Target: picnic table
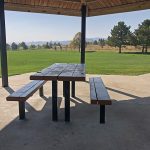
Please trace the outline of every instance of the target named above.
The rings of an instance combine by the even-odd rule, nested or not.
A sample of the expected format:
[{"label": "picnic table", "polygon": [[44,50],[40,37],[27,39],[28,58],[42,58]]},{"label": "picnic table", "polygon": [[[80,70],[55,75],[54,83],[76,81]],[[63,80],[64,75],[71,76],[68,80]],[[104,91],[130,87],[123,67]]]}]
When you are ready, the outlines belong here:
[{"label": "picnic table", "polygon": [[52,119],[53,121],[57,121],[58,117],[57,108],[57,96],[58,98],[57,91],[57,82],[59,81],[63,81],[63,88],[65,100],[65,121],[69,122],[70,120],[70,82],[72,82],[72,95],[75,96],[75,82],[78,81],[84,81],[86,80],[85,71],[85,65],[83,64],[57,63],[54,64],[30,76],[30,79],[33,80],[39,80],[52,81]]}]

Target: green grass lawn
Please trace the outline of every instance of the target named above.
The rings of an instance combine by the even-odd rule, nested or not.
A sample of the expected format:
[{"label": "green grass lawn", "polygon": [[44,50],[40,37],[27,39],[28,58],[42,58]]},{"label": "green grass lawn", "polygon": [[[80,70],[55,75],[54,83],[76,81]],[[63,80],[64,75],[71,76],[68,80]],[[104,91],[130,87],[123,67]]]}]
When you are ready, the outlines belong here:
[{"label": "green grass lawn", "polygon": [[[150,73],[150,55],[136,54],[119,54],[115,52],[86,52],[86,72],[90,74],[116,74],[133,75],[137,75],[146,73]],[[79,63],[80,61],[80,53],[78,52],[65,51],[61,52],[62,51],[41,50],[27,50],[25,51],[8,51],[8,63],[9,75],[22,74],[22,73],[33,72],[38,71],[54,63]]]}]

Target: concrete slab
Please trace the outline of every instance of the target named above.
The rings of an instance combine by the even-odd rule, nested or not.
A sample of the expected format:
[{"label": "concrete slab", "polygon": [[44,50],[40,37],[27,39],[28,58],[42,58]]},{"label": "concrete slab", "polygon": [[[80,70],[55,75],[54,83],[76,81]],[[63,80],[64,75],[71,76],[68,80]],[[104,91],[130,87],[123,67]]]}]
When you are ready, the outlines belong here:
[{"label": "concrete slab", "polygon": [[[71,123],[64,123],[64,101],[62,97],[62,83],[59,81],[59,97],[58,101],[59,109],[59,122],[52,122],[51,115],[51,82],[47,82],[44,88],[45,98],[40,98],[37,91],[34,96],[29,99],[26,104],[26,115],[27,119],[23,121],[18,120],[18,102],[7,102],[5,98],[10,93],[18,89],[25,84],[29,82],[29,77],[32,73],[27,74],[13,76],[9,78],[10,87],[5,89],[0,86],[0,150],[61,150],[84,150],[82,149],[91,150],[150,150],[150,116],[149,118],[150,111],[150,74],[138,76],[101,75],[87,75],[87,82],[77,82],[76,87],[76,98],[71,98]],[[99,106],[91,105],[90,106],[88,78],[92,76],[101,76],[108,89],[110,95],[113,100],[112,106],[106,106],[106,124],[99,124]]]}]

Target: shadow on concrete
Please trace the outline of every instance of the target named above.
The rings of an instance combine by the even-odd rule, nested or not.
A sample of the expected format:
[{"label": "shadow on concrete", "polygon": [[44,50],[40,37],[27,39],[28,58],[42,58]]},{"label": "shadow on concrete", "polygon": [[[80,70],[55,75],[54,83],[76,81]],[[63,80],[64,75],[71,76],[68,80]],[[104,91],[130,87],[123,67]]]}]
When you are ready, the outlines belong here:
[{"label": "shadow on concrete", "polygon": [[[42,99],[46,101],[48,101],[50,98],[47,97],[43,95],[44,96],[41,96]],[[59,99],[59,98],[58,97],[58,99]]]},{"label": "shadow on concrete", "polygon": [[[64,108],[59,108],[59,117],[58,122],[53,122],[51,117],[52,105],[51,101],[51,97],[46,98],[46,97],[43,98],[46,103],[41,111],[37,111],[27,104],[27,108],[28,112],[26,113],[27,119],[26,121],[22,121],[18,120],[18,117],[13,120],[5,127],[0,131],[0,146],[1,150],[50,150],[84,150],[82,149],[91,150],[98,150],[99,148],[103,150],[141,150],[149,150],[150,144],[149,140],[150,138],[150,97],[140,97],[111,88],[107,88],[110,90],[117,93],[126,95],[131,97],[131,99],[127,99],[113,103],[111,106],[106,107],[106,124],[99,124],[99,106],[87,104],[84,99],[77,97],[71,99],[72,102],[75,103],[75,107],[71,107],[71,123],[64,123]],[[59,107],[62,100],[61,96],[58,99]]]},{"label": "shadow on concrete", "polygon": [[79,102],[85,104],[89,104],[80,98],[75,96],[75,97],[70,99],[73,101]]},{"label": "shadow on concrete", "polygon": [[107,87],[106,88],[106,89],[117,93],[131,97],[136,99],[140,98],[140,97],[127,93],[119,90]]},{"label": "shadow on concrete", "polygon": [[15,91],[9,86],[8,87],[4,87],[5,90],[10,94],[11,94]]},{"label": "shadow on concrete", "polygon": [[84,81],[85,83],[89,83],[89,81]]}]

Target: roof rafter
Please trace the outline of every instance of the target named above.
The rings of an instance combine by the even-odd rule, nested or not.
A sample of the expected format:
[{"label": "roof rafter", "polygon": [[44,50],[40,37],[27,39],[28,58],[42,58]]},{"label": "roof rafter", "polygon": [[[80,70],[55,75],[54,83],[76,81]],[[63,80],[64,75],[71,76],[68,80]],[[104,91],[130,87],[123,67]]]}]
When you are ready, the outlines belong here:
[{"label": "roof rafter", "polygon": [[91,16],[104,15],[109,14],[126,12],[131,11],[142,10],[146,9],[150,9],[150,0],[4,0],[5,2],[5,9],[8,10],[20,11],[29,12],[45,13],[54,14],[68,15],[75,16],[81,16],[81,7],[83,4],[87,6],[87,12],[88,12],[87,16]]},{"label": "roof rafter", "polygon": [[107,8],[108,7],[104,8],[99,8],[91,10],[89,10],[90,12],[90,16],[104,15],[107,14],[120,13],[123,9],[123,12],[135,11],[138,10],[149,9],[150,7],[150,1],[142,1],[138,3],[134,2],[134,3],[123,4],[125,5],[112,6],[111,9]]}]

